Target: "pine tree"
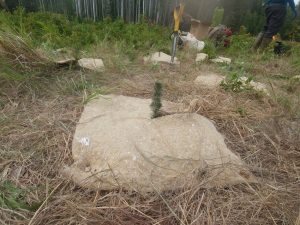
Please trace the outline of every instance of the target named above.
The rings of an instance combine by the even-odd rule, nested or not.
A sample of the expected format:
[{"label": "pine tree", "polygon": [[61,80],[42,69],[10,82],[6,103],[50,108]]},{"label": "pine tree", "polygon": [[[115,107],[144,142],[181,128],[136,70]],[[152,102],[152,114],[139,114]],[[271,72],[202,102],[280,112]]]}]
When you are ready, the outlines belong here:
[{"label": "pine tree", "polygon": [[162,106],[161,100],[162,92],[162,84],[159,82],[155,82],[154,89],[154,93],[152,98],[152,102],[150,106],[152,110],[152,119],[159,117],[160,117],[160,110]]}]

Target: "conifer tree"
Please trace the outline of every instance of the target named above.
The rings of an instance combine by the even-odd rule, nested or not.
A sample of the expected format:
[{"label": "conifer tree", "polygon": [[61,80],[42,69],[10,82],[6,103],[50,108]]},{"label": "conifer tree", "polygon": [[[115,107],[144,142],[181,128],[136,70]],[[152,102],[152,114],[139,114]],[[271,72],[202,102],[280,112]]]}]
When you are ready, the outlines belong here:
[{"label": "conifer tree", "polygon": [[150,106],[152,110],[152,119],[159,117],[160,117],[160,110],[162,106],[161,100],[162,92],[162,84],[159,82],[155,82],[154,89],[154,93],[152,98],[152,102]]}]

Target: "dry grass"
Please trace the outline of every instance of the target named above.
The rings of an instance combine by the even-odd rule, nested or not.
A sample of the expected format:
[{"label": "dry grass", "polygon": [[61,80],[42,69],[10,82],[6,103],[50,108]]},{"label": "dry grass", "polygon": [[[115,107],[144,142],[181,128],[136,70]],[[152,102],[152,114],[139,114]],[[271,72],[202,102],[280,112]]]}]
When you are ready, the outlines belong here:
[{"label": "dry grass", "polygon": [[17,79],[17,78],[21,79],[25,77],[30,74],[39,72],[44,71],[50,67],[52,63],[47,58],[42,56],[36,51],[30,45],[27,40],[17,34],[8,31],[4,31],[0,29],[0,61],[1,65],[0,72],[0,76],[13,79]]},{"label": "dry grass", "polygon": [[[7,83],[2,84],[0,116],[0,174],[1,178],[13,181],[17,187],[28,190],[26,197],[28,203],[38,202],[42,204],[37,211],[13,210],[2,207],[0,211],[0,224],[106,224],[123,224],[134,225],[157,224],[206,225],[275,224],[294,225],[298,216],[300,204],[300,185],[299,181],[300,167],[300,129],[299,120],[293,120],[285,115],[284,109],[270,98],[258,95],[253,92],[236,94],[226,92],[222,90],[211,90],[195,86],[192,82],[200,70],[217,70],[214,66],[205,65],[200,68],[189,64],[178,69],[163,67],[132,66],[131,70],[108,71],[104,74],[88,74],[84,76],[78,72],[61,71],[64,76],[59,75],[47,79],[37,78],[29,82],[22,82],[18,86]],[[164,85],[164,99],[184,103],[191,110],[207,117],[214,121],[219,131],[223,134],[230,149],[239,154],[258,179],[258,184],[243,184],[230,187],[206,189],[198,186],[187,189],[143,195],[119,190],[112,192],[95,191],[82,189],[63,179],[59,173],[61,166],[72,163],[71,150],[72,137],[87,95],[94,91],[89,89],[89,83],[98,84],[114,92],[131,96],[151,97],[153,84],[158,78]],[[240,107],[246,113],[241,114]]]}]

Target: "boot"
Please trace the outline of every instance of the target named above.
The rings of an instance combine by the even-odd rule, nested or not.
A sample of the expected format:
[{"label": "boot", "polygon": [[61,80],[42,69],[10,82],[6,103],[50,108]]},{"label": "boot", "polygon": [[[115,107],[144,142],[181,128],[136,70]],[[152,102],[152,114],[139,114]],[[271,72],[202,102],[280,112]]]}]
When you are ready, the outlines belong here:
[{"label": "boot", "polygon": [[268,38],[264,37],[262,40],[262,41],[260,45],[259,50],[262,52],[268,47],[272,40],[272,38]]},{"label": "boot", "polygon": [[257,37],[251,49],[252,49],[253,52],[256,52],[260,46],[262,42],[264,34],[263,32],[260,32]]}]

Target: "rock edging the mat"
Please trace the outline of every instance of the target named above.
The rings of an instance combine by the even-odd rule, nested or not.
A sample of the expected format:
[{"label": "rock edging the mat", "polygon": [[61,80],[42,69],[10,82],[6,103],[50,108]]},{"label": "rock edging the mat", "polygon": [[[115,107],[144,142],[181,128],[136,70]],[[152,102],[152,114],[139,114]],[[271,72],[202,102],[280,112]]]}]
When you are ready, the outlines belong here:
[{"label": "rock edging the mat", "polygon": [[[63,174],[71,179],[80,186],[104,190],[122,189],[141,192],[160,191],[181,188],[195,184],[205,187],[221,186],[254,181],[253,177],[239,157],[228,149],[221,134],[217,131],[212,122],[200,115],[187,113],[170,115],[151,120],[150,99],[143,99],[112,95],[110,96],[103,96],[90,102],[85,108],[75,132],[72,151],[74,160],[74,164],[63,169]],[[163,102],[164,111],[176,111],[176,104],[169,102]]]}]

